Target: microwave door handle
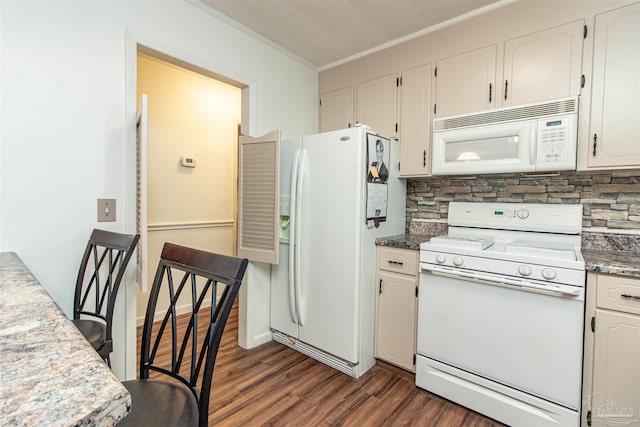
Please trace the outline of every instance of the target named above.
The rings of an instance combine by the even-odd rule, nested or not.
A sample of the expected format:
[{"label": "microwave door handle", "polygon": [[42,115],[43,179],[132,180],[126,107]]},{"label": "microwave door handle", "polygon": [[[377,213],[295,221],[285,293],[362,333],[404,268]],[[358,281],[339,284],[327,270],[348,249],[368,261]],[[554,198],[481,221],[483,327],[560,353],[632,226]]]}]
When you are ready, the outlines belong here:
[{"label": "microwave door handle", "polygon": [[532,165],[535,163],[536,159],[536,152],[537,138],[536,140],[537,132],[537,125],[533,125],[530,132],[530,142],[529,146],[530,164]]}]

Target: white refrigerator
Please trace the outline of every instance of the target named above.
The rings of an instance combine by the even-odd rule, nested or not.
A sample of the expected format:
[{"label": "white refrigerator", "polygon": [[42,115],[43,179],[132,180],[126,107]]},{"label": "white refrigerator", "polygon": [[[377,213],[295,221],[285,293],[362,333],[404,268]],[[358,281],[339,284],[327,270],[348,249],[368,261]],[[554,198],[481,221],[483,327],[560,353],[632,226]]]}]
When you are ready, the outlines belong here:
[{"label": "white refrigerator", "polygon": [[366,127],[357,127],[313,135],[281,142],[281,192],[280,201],[281,224],[280,263],[272,267],[270,325],[274,339],[357,379],[374,365],[374,337],[376,238],[405,233],[406,182],[398,178],[398,142],[381,136]]}]

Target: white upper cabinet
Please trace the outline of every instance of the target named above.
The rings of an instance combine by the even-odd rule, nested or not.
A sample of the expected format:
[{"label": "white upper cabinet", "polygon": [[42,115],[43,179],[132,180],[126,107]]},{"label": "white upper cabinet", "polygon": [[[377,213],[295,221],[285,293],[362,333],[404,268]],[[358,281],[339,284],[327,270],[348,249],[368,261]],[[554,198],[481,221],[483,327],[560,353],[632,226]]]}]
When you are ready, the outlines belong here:
[{"label": "white upper cabinet", "polygon": [[443,117],[461,114],[493,108],[495,101],[496,57],[496,44],[437,61],[436,66],[436,96],[435,117]]},{"label": "white upper cabinet", "polygon": [[396,115],[396,100],[397,94],[398,78],[395,73],[357,84],[356,91],[356,122],[368,126],[373,130],[387,137],[395,137],[397,132],[396,127],[397,120]]},{"label": "white upper cabinet", "polygon": [[526,104],[534,102],[579,95],[581,90],[582,62],[582,53],[584,34],[584,20],[580,20],[506,41],[504,45],[504,57],[502,95],[502,106]]},{"label": "white upper cabinet", "polygon": [[319,132],[323,132],[347,128],[353,126],[354,122],[354,95],[353,86],[350,86],[325,93],[320,95],[319,122]]},{"label": "white upper cabinet", "polygon": [[[444,117],[514,105],[518,105],[579,95],[581,90],[584,20],[580,20],[569,23],[505,41],[504,46],[504,55],[497,57],[497,45],[492,45],[437,61],[436,70],[436,117]],[[496,69],[503,71],[499,86],[496,88]]]},{"label": "white upper cabinet", "polygon": [[587,168],[640,167],[640,2],[631,5],[596,15],[595,20],[591,105],[590,132],[588,136]]},{"label": "white upper cabinet", "polygon": [[427,64],[412,69],[403,71],[401,76],[400,85],[400,99],[399,142],[400,148],[400,177],[428,176],[430,172],[431,110],[431,87],[432,65]]}]

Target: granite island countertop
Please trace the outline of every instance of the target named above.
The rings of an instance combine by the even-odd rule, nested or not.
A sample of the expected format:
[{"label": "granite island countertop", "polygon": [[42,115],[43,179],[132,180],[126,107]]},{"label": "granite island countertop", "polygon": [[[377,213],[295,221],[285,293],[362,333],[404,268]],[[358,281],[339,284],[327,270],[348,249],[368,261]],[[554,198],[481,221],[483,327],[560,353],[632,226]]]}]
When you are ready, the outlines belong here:
[{"label": "granite island countertop", "polygon": [[[597,272],[627,276],[640,277],[640,236],[632,235],[617,235],[597,233],[584,233],[582,253],[585,263],[585,269],[589,272]],[[377,238],[376,245],[416,250],[420,250],[420,244],[428,241],[432,237],[440,234],[421,234],[408,233],[399,235]]]},{"label": "granite island countertop", "polygon": [[131,398],[129,393],[14,252],[0,252],[0,426],[113,426],[127,414],[131,405]]}]

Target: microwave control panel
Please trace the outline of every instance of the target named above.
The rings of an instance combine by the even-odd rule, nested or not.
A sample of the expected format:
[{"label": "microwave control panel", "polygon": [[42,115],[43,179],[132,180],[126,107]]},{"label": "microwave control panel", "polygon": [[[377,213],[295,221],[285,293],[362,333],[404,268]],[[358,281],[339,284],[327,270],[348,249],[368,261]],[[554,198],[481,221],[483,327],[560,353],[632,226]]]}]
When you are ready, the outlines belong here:
[{"label": "microwave control panel", "polygon": [[570,116],[555,117],[544,119],[539,119],[537,129],[537,165],[536,170],[554,170],[565,169],[568,167],[575,167],[576,161],[576,126],[575,115],[568,115]]}]

